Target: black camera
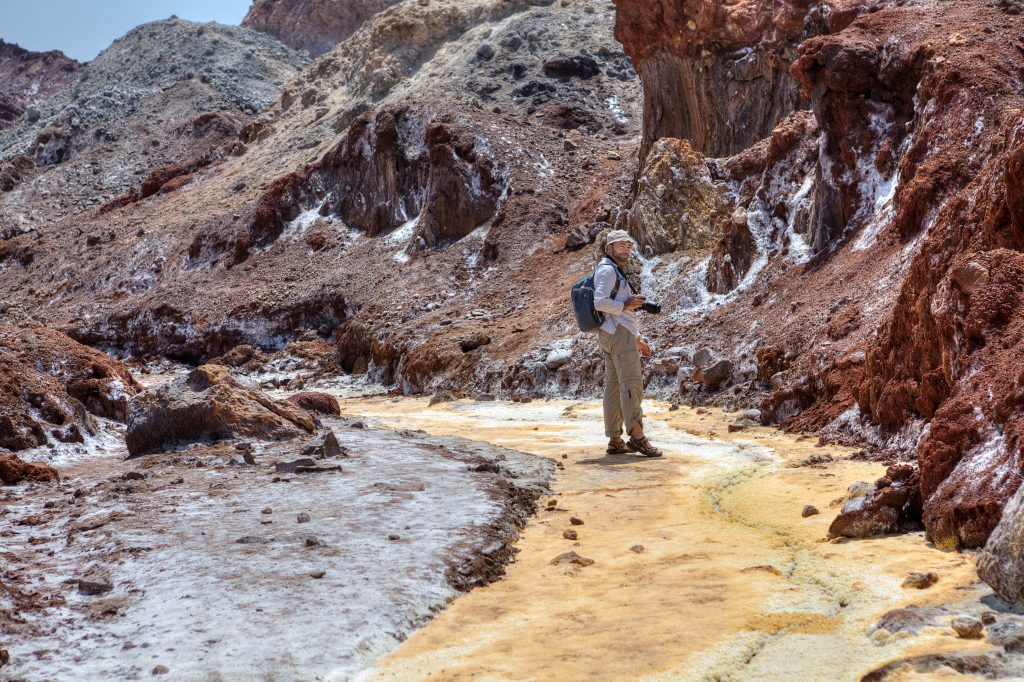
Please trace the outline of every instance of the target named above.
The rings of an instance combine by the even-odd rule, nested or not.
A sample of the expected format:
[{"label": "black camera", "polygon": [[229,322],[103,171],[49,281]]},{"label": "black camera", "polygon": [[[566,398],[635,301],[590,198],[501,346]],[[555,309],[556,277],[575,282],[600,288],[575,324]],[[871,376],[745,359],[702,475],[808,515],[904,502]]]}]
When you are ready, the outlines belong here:
[{"label": "black camera", "polygon": [[651,301],[646,301],[640,306],[640,310],[641,310],[647,313],[654,314],[661,314],[661,305],[655,302]]}]

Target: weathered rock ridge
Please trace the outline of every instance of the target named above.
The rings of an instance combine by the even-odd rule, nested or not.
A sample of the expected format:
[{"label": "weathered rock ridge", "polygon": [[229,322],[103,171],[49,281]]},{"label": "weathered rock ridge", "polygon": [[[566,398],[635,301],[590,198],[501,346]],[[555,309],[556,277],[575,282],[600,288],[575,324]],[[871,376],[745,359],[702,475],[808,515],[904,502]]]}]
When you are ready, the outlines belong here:
[{"label": "weathered rock ridge", "polygon": [[318,56],[350,37],[365,21],[377,13],[401,1],[396,0],[255,0],[240,25],[274,36],[291,47],[309,52],[313,56]]}]

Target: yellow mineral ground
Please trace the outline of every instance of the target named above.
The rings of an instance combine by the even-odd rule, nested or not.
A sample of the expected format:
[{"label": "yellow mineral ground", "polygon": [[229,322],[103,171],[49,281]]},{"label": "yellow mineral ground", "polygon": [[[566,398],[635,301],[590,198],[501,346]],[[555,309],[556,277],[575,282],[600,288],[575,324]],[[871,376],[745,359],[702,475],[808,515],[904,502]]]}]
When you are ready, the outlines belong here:
[{"label": "yellow mineral ground", "polygon": [[[958,639],[946,616],[917,635],[870,629],[884,613],[901,607],[976,604],[981,591],[970,555],[937,551],[919,533],[862,540],[827,541],[827,528],[839,509],[831,505],[855,481],[874,481],[885,472],[880,464],[850,460],[853,449],[817,446],[817,441],[760,426],[729,434],[726,426],[737,418],[721,412],[647,405],[647,433],[666,453],[661,459],[605,455],[599,404],[559,401],[510,404],[462,401],[429,406],[425,400],[377,398],[341,402],[343,411],[389,426],[471,438],[548,457],[561,464],[537,515],[528,523],[517,546],[521,550],[503,580],[460,597],[360,679],[371,680],[469,679],[478,680],[855,680],[888,661],[925,653],[992,651],[988,643]],[[901,586],[908,572],[937,572],[939,583],[923,591]],[[554,558],[572,550],[593,565],[552,564]],[[921,676],[898,679],[943,679],[940,669]],[[822,513],[804,518],[801,510],[810,503]],[[826,455],[834,460],[807,464],[808,458]],[[562,536],[569,529],[578,533],[575,542]]]}]

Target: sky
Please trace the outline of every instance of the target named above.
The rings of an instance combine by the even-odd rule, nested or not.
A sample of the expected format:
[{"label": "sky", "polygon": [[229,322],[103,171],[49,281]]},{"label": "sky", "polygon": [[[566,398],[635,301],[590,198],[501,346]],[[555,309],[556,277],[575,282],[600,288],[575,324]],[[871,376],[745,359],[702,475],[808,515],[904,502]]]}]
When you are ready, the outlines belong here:
[{"label": "sky", "polygon": [[0,0],[0,39],[18,44],[24,48],[34,51],[61,50],[68,56],[81,62],[90,61],[116,39],[140,24],[176,15],[180,18],[201,22],[214,21],[238,26],[248,10],[252,0]]}]

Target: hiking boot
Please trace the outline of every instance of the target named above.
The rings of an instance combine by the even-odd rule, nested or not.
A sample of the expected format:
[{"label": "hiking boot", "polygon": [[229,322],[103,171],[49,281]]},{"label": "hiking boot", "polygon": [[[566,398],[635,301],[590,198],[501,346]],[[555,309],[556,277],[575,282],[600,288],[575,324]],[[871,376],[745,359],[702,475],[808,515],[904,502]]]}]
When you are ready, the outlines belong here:
[{"label": "hiking boot", "polygon": [[663,456],[663,452],[651,444],[648,438],[645,437],[638,440],[631,437],[626,444],[626,446],[640,454],[641,456],[654,458]]},{"label": "hiking boot", "polygon": [[635,451],[635,448],[631,448],[629,443],[625,442],[620,438],[611,438],[606,449],[606,454],[612,455],[629,454]]}]

